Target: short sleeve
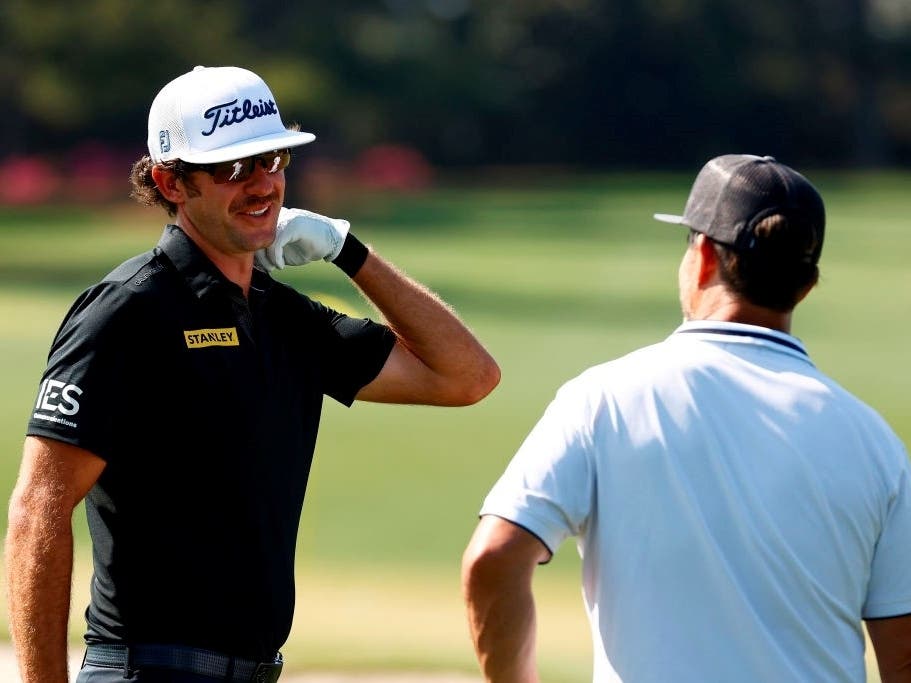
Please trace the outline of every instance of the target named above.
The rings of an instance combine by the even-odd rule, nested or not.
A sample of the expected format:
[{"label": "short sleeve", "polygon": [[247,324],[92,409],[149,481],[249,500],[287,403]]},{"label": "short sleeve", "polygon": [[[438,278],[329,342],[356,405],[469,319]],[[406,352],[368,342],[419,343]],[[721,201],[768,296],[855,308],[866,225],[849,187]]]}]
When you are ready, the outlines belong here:
[{"label": "short sleeve", "polygon": [[120,408],[129,392],[125,385],[133,374],[122,365],[127,354],[117,350],[119,342],[125,347],[134,342],[135,333],[125,321],[121,290],[101,284],[85,291],[75,302],[61,324],[52,344],[27,429],[27,435],[48,437],[84,448],[107,460],[112,449],[107,441],[112,433],[111,425],[117,422]]},{"label": "short sleeve", "polygon": [[591,454],[592,419],[585,395],[567,384],[557,394],[526,438],[499,479],[488,494],[480,511],[480,515],[493,515],[509,520],[536,535],[553,553],[566,538],[581,534],[592,512],[594,483],[594,469]]},{"label": "short sleeve", "polygon": [[350,406],[359,390],[374,379],[379,374],[392,350],[396,339],[394,334],[388,327],[365,318],[357,319],[331,310],[330,333],[326,351],[328,364],[331,371],[327,373],[325,393],[346,406]]},{"label": "short sleeve", "polygon": [[907,461],[899,481],[899,485],[889,507],[884,527],[876,545],[866,599],[863,609],[863,618],[883,618],[902,615],[911,613],[911,473]]}]

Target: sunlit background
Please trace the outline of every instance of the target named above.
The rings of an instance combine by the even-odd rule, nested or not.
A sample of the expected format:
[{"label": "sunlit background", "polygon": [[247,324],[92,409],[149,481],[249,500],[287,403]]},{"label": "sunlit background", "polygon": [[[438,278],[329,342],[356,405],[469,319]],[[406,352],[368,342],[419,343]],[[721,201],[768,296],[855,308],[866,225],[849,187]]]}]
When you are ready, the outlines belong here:
[{"label": "sunlit background", "polygon": [[5,0],[0,7],[0,89],[3,105],[0,133],[0,203],[19,204],[123,198],[123,165],[144,152],[146,114],[158,87],[196,65],[242,65],[261,73],[276,94],[284,117],[317,134],[317,143],[305,153],[307,166],[326,183],[329,177],[381,185],[420,186],[442,173],[485,166],[544,165],[552,167],[695,169],[703,158],[734,150],[776,155],[795,165],[820,164],[833,167],[877,167],[907,164],[911,155],[911,4],[903,0],[648,1],[534,0],[518,3],[475,0],[404,0],[260,4],[235,0],[135,3],[118,0],[87,0],[83,2]]},{"label": "sunlit background", "polygon": [[[905,0],[624,0],[411,0],[275,3],[245,1],[3,0],[0,7],[0,233],[0,482],[7,497],[13,484],[28,412],[56,326],[75,295],[122,260],[154,245],[167,216],[129,201],[129,166],[145,152],[147,108],[161,86],[197,65],[236,65],[254,70],[269,83],[285,120],[317,135],[315,142],[294,152],[286,202],[352,220],[355,232],[448,299],[495,354],[504,370],[502,385],[482,405],[452,411],[400,406],[327,407],[301,527],[298,612],[286,652],[291,670],[442,670],[477,674],[459,596],[458,563],[484,494],[560,384],[587,366],[660,339],[677,325],[676,270],[684,239],[651,221],[652,212],[680,212],[693,176],[709,157],[730,152],[769,154],[807,173],[826,197],[829,223],[821,286],[802,308],[794,327],[820,366],[883,412],[904,439],[911,438],[907,365],[911,191],[911,4]],[[570,543],[538,577],[542,669],[545,681],[576,683],[590,679],[590,646],[578,586],[578,557]],[[341,275],[323,264],[280,275],[302,290],[360,315],[371,311]],[[88,576],[88,540],[79,513],[72,627],[74,650],[79,647]]]}]

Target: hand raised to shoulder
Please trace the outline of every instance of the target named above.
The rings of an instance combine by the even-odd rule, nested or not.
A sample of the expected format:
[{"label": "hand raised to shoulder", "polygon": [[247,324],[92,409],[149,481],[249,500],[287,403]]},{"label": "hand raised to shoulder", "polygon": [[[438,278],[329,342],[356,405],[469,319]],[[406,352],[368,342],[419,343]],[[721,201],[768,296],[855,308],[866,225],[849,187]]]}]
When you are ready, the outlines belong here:
[{"label": "hand raised to shoulder", "polygon": [[333,261],[339,255],[350,228],[350,224],[347,220],[328,217],[303,209],[281,207],[279,214],[275,241],[268,247],[258,250],[255,255],[256,265],[265,270],[282,269],[286,266],[304,265],[317,260]]}]

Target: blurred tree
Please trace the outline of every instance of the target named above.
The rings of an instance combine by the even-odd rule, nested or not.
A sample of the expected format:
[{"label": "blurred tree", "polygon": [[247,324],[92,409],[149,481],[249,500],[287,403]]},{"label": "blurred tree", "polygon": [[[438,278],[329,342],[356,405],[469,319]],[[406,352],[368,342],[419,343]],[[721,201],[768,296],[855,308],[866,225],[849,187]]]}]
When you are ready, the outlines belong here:
[{"label": "blurred tree", "polygon": [[318,135],[321,154],[349,156],[375,144],[412,144],[438,165],[545,163],[602,166],[695,166],[711,154],[734,150],[774,154],[795,163],[860,164],[907,163],[911,158],[911,15],[908,0],[651,0],[605,3],[598,0],[349,0],[343,4],[310,2],[262,4],[251,0],[162,0],[149,4],[119,0],[47,1],[5,0],[0,7],[0,84],[5,100],[0,155],[58,149],[83,136],[142,151],[148,107],[157,87],[197,64],[238,64],[261,73],[280,96],[283,113]]},{"label": "blurred tree", "polygon": [[74,136],[84,136],[112,143],[125,143],[140,148],[145,137],[145,118],[155,90],[150,84],[167,82],[174,74],[186,71],[200,55],[231,55],[230,46],[235,42],[237,14],[231,3],[208,1],[189,3],[172,0],[159,0],[154,3],[131,3],[118,0],[84,0],[76,5],[64,0],[48,0],[36,3],[19,0],[3,0],[0,81],[8,98],[7,110],[17,122],[14,132],[4,130],[1,152],[54,148],[72,144]]}]

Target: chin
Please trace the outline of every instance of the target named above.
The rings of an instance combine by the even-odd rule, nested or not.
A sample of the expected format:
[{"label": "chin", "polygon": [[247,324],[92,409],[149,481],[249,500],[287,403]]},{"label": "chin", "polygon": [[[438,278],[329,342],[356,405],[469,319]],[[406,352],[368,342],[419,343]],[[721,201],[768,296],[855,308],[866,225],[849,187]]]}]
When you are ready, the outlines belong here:
[{"label": "chin", "polygon": [[268,246],[272,244],[275,240],[277,236],[277,225],[272,225],[271,228],[265,228],[260,232],[262,232],[262,236],[259,241],[263,242],[262,247]]}]

